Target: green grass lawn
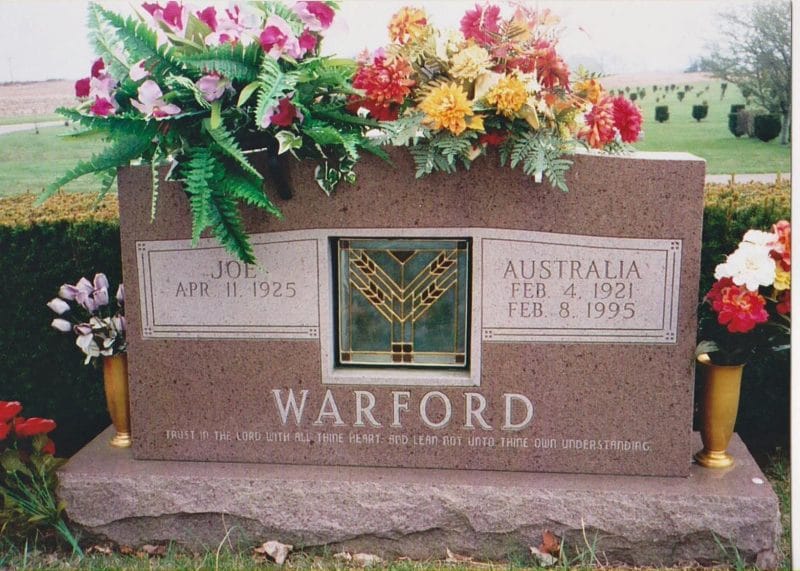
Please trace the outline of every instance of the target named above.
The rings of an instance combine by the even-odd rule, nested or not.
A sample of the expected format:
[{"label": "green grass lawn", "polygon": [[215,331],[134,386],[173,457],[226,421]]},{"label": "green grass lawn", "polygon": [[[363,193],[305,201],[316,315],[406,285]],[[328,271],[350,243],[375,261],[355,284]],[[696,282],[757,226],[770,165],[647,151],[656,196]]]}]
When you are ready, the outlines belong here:
[{"label": "green grass lawn", "polygon": [[[731,84],[722,100],[719,81],[694,84],[681,103],[675,94],[685,86],[666,93],[661,85],[655,93],[652,86],[630,86],[646,88],[646,98],[636,100],[643,110],[645,138],[635,145],[639,151],[685,151],[707,159],[707,174],[790,172],[790,146],[779,144],[777,139],[769,143],[745,137],[737,139],[729,132],[727,124],[730,105],[745,101],[737,88]],[[103,142],[96,140],[71,140],[62,136],[72,129],[59,127],[43,129],[38,134],[27,132],[0,135],[0,196],[29,192],[38,192],[47,184],[73,166],[78,159],[86,158],[103,147]],[[85,177],[67,186],[68,191],[99,190],[99,183],[94,177]],[[691,117],[691,107],[705,100],[709,103],[709,116],[699,123]],[[669,105],[670,119],[662,124],[655,122],[655,105]],[[0,123],[31,122],[31,117],[15,119],[0,119]],[[40,116],[35,119],[44,121],[57,118],[53,116]]]},{"label": "green grass lawn", "polygon": [[[40,129],[38,134],[32,131],[20,132],[0,135],[0,197],[27,192],[38,193],[46,186],[75,165],[78,160],[86,159],[103,148],[104,144],[100,139],[76,139],[63,136],[74,131],[71,127],[52,127]],[[66,186],[67,191],[98,191],[100,187],[99,180],[92,176],[86,176]]]},{"label": "green grass lawn", "polygon": [[[677,91],[684,91],[685,86],[679,86],[673,91],[664,91],[664,85],[654,92],[652,86],[630,86],[632,91],[637,88],[646,88],[646,97],[635,102],[642,108],[645,121],[644,127],[645,139],[635,144],[637,151],[682,151],[692,153],[707,160],[707,174],[754,173],[790,172],[790,145],[780,145],[778,138],[766,144],[756,138],[734,137],[728,129],[728,116],[731,104],[740,104],[746,102],[736,86],[729,84],[725,94],[721,99],[721,81],[711,82],[694,84],[682,101],[678,101]],[[701,104],[705,101],[709,104],[708,117],[699,122],[692,118],[692,106]],[[659,105],[668,105],[670,117],[666,123],[655,122],[655,108]]]},{"label": "green grass lawn", "polygon": [[9,125],[14,125],[26,123],[39,123],[55,121],[64,121],[63,117],[54,113],[49,114],[32,115],[16,116],[6,116],[0,117],[0,126]]}]

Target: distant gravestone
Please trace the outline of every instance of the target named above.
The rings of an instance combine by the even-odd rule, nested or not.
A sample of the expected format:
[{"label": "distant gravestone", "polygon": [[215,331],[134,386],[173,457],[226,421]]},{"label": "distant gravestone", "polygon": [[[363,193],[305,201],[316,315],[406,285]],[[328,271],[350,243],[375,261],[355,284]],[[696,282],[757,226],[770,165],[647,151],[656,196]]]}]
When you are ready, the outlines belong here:
[{"label": "distant gravestone", "polygon": [[520,172],[493,166],[488,161],[458,175],[414,179],[407,155],[396,155],[397,169],[377,160],[365,161],[356,186],[344,187],[329,199],[317,187],[307,166],[293,171],[295,198],[279,203],[286,219],[280,222],[245,216],[259,264],[247,265],[233,259],[210,238],[192,248],[187,201],[175,183],[163,183],[156,222],[149,222],[150,170],[135,167],[120,172],[121,227],[129,329],[129,362],[134,458],[308,464],[685,476],[689,472],[697,295],[703,199],[704,162],[688,155],[638,154],[631,157],[575,156],[567,194],[536,184]]}]

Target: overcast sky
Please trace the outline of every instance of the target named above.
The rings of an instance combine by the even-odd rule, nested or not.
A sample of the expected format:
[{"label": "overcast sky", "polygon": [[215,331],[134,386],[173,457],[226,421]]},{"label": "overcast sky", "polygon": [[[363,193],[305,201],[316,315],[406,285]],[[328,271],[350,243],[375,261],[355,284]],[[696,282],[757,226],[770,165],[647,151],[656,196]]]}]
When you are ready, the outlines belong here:
[{"label": "overcast sky", "polygon": [[[592,70],[605,73],[658,72],[681,71],[703,52],[705,44],[719,35],[719,23],[714,15],[734,4],[729,0],[566,0],[553,1],[531,0],[527,4],[551,9],[562,18],[561,52],[571,64],[583,63]],[[93,57],[87,37],[86,20],[86,2],[79,0],[0,0],[0,22],[4,23],[0,37],[0,81],[31,81],[55,78],[76,79],[86,75]],[[437,27],[456,27],[465,10],[474,5],[476,1],[448,0],[406,1],[384,0],[377,1],[344,0],[342,10],[324,45],[325,51],[345,56],[354,55],[366,47],[373,49],[387,42],[386,25],[392,13],[406,5],[425,7]],[[102,5],[126,12],[139,3],[101,1]],[[203,7],[210,2],[187,2],[188,5]]]}]

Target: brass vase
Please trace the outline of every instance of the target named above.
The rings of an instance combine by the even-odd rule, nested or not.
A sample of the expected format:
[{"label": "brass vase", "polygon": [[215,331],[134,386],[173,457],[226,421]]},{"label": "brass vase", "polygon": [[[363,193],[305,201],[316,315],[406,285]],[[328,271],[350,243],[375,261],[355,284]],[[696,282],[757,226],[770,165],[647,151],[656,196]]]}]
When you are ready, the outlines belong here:
[{"label": "brass vase", "polygon": [[116,433],[109,443],[114,447],[126,448],[131,446],[128,383],[127,355],[123,353],[110,356],[103,357],[104,386],[108,409]]},{"label": "brass vase", "polygon": [[694,455],[698,465],[709,468],[727,468],[733,466],[734,458],[726,451],[733,433],[739,404],[741,382],[744,364],[726,366],[713,364],[708,355],[700,355],[698,359],[704,381],[701,405],[701,436],[704,448]]}]

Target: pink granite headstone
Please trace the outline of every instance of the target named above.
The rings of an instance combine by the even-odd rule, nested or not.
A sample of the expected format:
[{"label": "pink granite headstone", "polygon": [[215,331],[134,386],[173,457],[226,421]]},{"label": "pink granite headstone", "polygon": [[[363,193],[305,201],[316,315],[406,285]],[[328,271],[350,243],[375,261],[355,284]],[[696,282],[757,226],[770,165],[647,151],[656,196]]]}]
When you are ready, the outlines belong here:
[{"label": "pink granite headstone", "polygon": [[485,159],[468,172],[415,179],[408,155],[396,153],[394,167],[373,158],[363,161],[356,186],[343,185],[330,199],[315,185],[311,166],[293,167],[294,199],[277,202],[286,217],[280,222],[248,210],[245,217],[259,264],[246,265],[232,258],[211,238],[192,248],[188,202],[178,183],[162,183],[155,222],[150,223],[150,172],[144,168],[122,169],[119,179],[123,260],[127,297],[132,426],[136,459],[148,459],[687,476],[689,470],[696,315],[705,163],[684,154],[638,154],[628,157],[575,156],[565,194]]}]

